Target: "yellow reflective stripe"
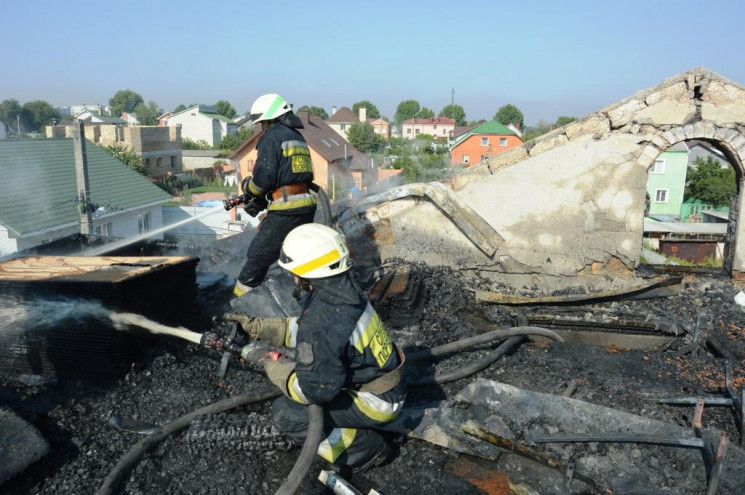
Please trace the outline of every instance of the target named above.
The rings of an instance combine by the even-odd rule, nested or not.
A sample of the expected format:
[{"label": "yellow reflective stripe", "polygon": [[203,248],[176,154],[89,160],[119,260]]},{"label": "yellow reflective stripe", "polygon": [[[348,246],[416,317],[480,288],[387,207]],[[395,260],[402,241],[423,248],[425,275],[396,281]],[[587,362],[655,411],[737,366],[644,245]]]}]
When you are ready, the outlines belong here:
[{"label": "yellow reflective stripe", "polygon": [[379,422],[386,422],[391,421],[397,417],[403,407],[403,402],[396,402],[394,403],[388,402],[369,392],[362,392],[349,389],[345,389],[345,392],[352,397],[354,405],[364,414],[368,417]]},{"label": "yellow reflective stripe", "polygon": [[249,290],[250,289],[246,286],[237,281],[236,282],[233,292],[234,296],[239,297],[240,297],[246,294]]},{"label": "yellow reflective stripe", "polygon": [[295,372],[292,372],[288,380],[288,391],[291,399],[298,403],[305,404],[309,404],[310,402],[305,396],[300,387],[297,381],[297,377]]},{"label": "yellow reflective stripe", "polygon": [[319,257],[304,264],[298,266],[292,269],[293,273],[299,276],[303,275],[322,266],[325,266],[339,259],[340,259],[341,254],[335,249]]},{"label": "yellow reflective stripe", "polygon": [[350,337],[350,342],[360,354],[364,353],[365,348],[369,348],[381,368],[385,366],[393,351],[392,343],[384,325],[377,314],[368,302],[365,310],[356,324],[355,329]]},{"label": "yellow reflective stripe", "polygon": [[250,191],[244,191],[244,194],[245,193],[249,192],[255,196],[259,196],[262,194],[262,190],[261,190],[254,184],[253,180],[251,180],[248,187]]},{"label": "yellow reflective stripe", "polygon": [[350,428],[334,428],[326,439],[320,443],[317,452],[317,454],[325,460],[333,463],[352,443],[356,435],[356,429]]},{"label": "yellow reflective stripe", "polygon": [[287,325],[284,342],[285,347],[288,347],[292,348],[296,347],[297,333],[298,330],[297,317],[291,317],[287,319]]},{"label": "yellow reflective stripe", "polygon": [[287,202],[281,201],[274,201],[269,204],[268,209],[270,211],[285,210],[303,207],[316,205],[316,200],[312,197],[306,197],[306,198],[294,200],[288,200]]}]

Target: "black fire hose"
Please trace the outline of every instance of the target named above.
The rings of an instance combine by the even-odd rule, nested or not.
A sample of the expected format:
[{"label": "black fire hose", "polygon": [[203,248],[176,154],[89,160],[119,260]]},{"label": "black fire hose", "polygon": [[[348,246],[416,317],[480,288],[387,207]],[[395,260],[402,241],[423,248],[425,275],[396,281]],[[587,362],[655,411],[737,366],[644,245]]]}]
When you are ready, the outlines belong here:
[{"label": "black fire hose", "polygon": [[[515,327],[505,330],[497,330],[414,353],[406,358],[410,362],[458,351],[468,347],[507,337],[510,337],[487,356],[471,364],[453,372],[429,376],[407,383],[413,386],[448,383],[464,378],[484,369],[511,350],[528,335],[541,335],[557,341],[564,341],[556,332],[536,327]],[[220,401],[196,410],[178,418],[134,445],[120,460],[107,477],[96,495],[112,495],[121,482],[147,451],[170,435],[188,427],[196,416],[218,413],[249,404],[271,399],[282,395],[278,389],[260,394],[244,394]],[[323,424],[323,407],[311,404],[308,408],[309,416],[309,426],[305,442],[295,463],[287,478],[275,495],[291,495],[295,493],[305,477],[312,463],[322,436]]]},{"label": "black fire hose", "polygon": [[332,224],[332,215],[329,201],[328,197],[323,188],[318,185],[312,182],[309,187],[314,192],[318,195],[324,220],[323,224],[331,228]]}]

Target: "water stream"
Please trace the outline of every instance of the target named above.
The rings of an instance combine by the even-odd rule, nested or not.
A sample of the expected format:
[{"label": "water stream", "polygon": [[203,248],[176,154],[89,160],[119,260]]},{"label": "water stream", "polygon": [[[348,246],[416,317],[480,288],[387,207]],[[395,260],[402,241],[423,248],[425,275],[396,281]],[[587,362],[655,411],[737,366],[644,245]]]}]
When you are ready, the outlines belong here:
[{"label": "water stream", "polygon": [[178,222],[167,225],[155,230],[145,232],[137,236],[126,238],[101,246],[85,250],[80,254],[83,256],[99,256],[115,250],[132,244],[169,230],[189,223],[224,210],[224,206],[220,205],[209,209],[203,213],[190,217]]},{"label": "water stream", "polygon": [[181,338],[197,344],[201,343],[202,334],[194,332],[182,327],[170,327],[156,322],[138,314],[130,313],[123,313],[111,312],[109,316],[116,328],[121,329],[126,328],[126,325],[138,326],[151,332],[152,333],[169,335]]}]

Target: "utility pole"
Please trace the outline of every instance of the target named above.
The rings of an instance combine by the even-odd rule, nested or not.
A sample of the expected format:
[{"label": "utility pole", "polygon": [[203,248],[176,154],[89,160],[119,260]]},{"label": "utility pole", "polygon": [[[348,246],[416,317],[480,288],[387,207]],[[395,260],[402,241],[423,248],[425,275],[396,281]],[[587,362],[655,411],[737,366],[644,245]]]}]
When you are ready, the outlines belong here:
[{"label": "utility pole", "polygon": [[76,120],[73,130],[73,139],[75,160],[75,164],[79,206],[81,217],[81,227],[80,232],[84,235],[90,235],[92,230],[92,214],[89,201],[90,192],[88,175],[87,160],[84,132],[84,124],[82,120]]},{"label": "utility pole", "polygon": [[454,103],[454,97],[455,91],[453,87],[451,90],[451,108],[453,107]]},{"label": "utility pole", "polygon": [[20,138],[21,136],[20,120],[20,116],[21,115],[17,114],[17,137]]}]

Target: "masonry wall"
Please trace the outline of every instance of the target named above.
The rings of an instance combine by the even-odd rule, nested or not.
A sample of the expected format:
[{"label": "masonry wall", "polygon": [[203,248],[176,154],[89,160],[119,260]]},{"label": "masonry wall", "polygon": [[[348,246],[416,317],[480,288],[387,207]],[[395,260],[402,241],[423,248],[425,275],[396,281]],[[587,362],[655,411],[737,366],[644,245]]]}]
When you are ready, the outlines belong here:
[{"label": "masonry wall", "polygon": [[[608,279],[618,276],[631,276],[639,261],[643,231],[643,217],[648,170],[658,155],[676,143],[689,139],[704,139],[716,144],[735,165],[739,184],[737,203],[741,212],[745,211],[743,200],[743,160],[745,156],[745,126],[741,123],[745,110],[745,88],[704,69],[694,69],[538,138],[490,159],[487,163],[467,169],[448,183],[458,198],[498,233],[498,249],[492,256],[480,252],[472,241],[465,253],[459,241],[441,250],[441,262],[457,267],[514,277],[516,283],[534,282],[566,284],[569,279],[593,274]],[[413,260],[420,259],[432,243],[447,244],[450,240],[442,237],[442,222],[447,220],[447,212],[425,206],[426,200],[392,213],[386,213],[382,206],[368,210],[363,214],[372,226],[390,229],[391,239],[381,239],[381,251]],[[745,269],[745,223],[740,215],[735,230],[733,269],[741,274]],[[403,224],[408,228],[397,230],[394,226]]]}]

